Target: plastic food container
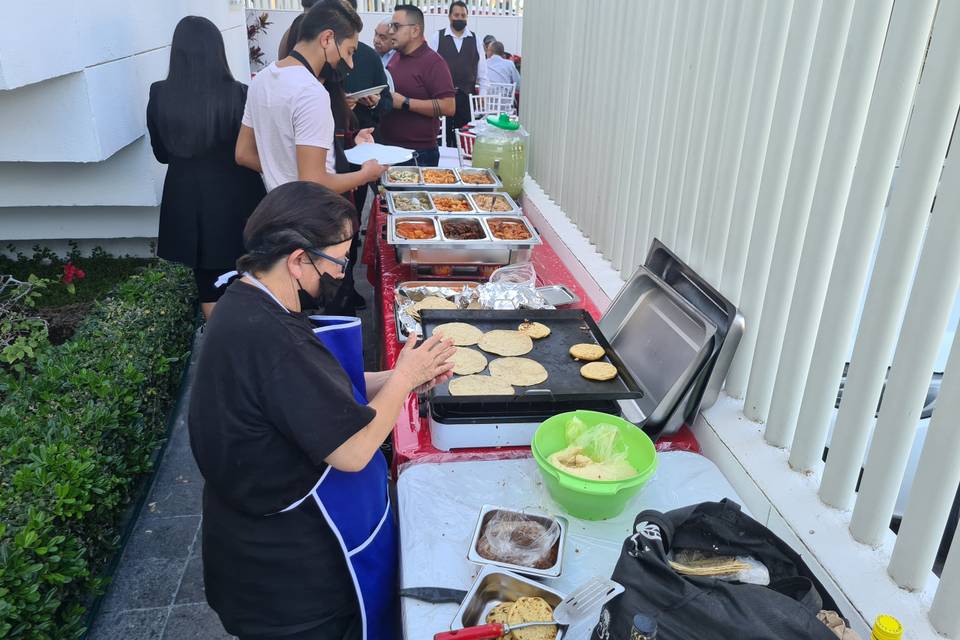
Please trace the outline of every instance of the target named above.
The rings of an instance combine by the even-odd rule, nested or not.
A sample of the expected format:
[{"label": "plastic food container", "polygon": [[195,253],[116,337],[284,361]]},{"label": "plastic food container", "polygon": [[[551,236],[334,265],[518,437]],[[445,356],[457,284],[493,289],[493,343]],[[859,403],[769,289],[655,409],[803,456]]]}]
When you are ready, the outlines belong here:
[{"label": "plastic food container", "polygon": [[527,169],[527,142],[529,135],[520,125],[516,118],[503,114],[497,116],[489,116],[476,129],[476,139],[473,150],[472,166],[493,169],[500,179],[504,188],[512,197],[518,198],[523,188],[523,182]]},{"label": "plastic food container", "polygon": [[[657,458],[654,443],[641,429],[620,417],[593,411],[575,411],[556,415],[543,422],[534,434],[531,446],[532,454],[539,467],[550,495],[571,515],[586,520],[603,520],[617,516],[623,511],[627,503],[646,483],[657,469]],[[615,425],[626,443],[629,463],[638,471],[638,475],[625,480],[613,481],[588,480],[568,473],[555,467],[548,462],[548,457],[567,446],[565,431],[566,424],[572,417],[577,417],[589,426],[605,423]]]}]

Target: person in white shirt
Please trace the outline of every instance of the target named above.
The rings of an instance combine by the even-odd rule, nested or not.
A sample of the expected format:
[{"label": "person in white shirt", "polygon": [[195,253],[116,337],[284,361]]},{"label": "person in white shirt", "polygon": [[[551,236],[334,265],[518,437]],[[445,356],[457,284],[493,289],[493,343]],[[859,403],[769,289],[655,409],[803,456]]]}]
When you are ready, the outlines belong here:
[{"label": "person in white shirt", "polygon": [[434,33],[428,41],[428,46],[437,52],[447,63],[457,92],[455,97],[456,107],[455,115],[447,121],[447,138],[449,147],[455,145],[453,130],[470,122],[471,114],[469,97],[479,84],[480,94],[484,93],[488,82],[486,58],[481,39],[472,31],[467,30],[467,22],[468,12],[466,3],[460,0],[454,0],[448,10],[449,27]]},{"label": "person in white shirt", "polygon": [[498,41],[493,41],[487,47],[487,67],[488,79],[490,83],[511,84],[515,84],[515,91],[519,91],[520,83],[520,75],[514,62],[504,57],[504,48],[502,43]]},{"label": "person in white shirt", "polygon": [[373,48],[380,56],[387,78],[390,90],[394,92],[394,86],[391,74],[387,69],[387,65],[396,53],[396,49],[393,46],[393,39],[389,33],[389,25],[392,19],[388,18],[382,21],[376,26],[375,31]]},{"label": "person in white shirt", "polygon": [[[306,13],[300,25],[297,41],[289,56],[262,69],[251,82],[235,152],[236,163],[261,173],[268,191],[288,182],[303,180],[313,181],[341,194],[379,178],[385,167],[370,159],[358,171],[336,174],[334,138],[336,127],[329,94],[322,83],[328,80],[337,81],[349,72],[362,23],[356,13],[342,2],[320,2]],[[356,144],[373,142],[372,129],[358,131]]]}]

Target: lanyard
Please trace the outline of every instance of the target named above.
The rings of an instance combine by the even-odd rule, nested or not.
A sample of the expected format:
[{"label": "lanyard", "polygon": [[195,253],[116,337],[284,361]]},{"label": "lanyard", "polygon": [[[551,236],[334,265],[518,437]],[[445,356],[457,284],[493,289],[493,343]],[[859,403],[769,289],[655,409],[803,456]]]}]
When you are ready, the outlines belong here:
[{"label": "lanyard", "polygon": [[291,313],[268,288],[249,272],[245,272],[243,275],[249,278],[253,284],[265,293],[279,306],[287,313]]},{"label": "lanyard", "polygon": [[306,67],[310,74],[316,77],[316,73],[313,71],[312,67],[303,55],[293,49],[287,54],[297,60]]}]

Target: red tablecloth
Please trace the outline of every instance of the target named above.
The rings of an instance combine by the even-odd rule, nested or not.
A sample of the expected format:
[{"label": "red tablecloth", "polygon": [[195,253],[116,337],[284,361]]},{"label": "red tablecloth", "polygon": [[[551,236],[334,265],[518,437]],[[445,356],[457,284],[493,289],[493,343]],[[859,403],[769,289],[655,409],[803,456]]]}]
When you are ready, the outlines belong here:
[{"label": "red tablecloth", "polygon": [[[381,322],[381,364],[384,369],[392,368],[403,345],[398,339],[394,314],[394,290],[399,283],[415,278],[409,265],[398,264],[395,250],[386,241],[383,232],[387,217],[379,197],[372,202],[362,260],[368,267],[368,278],[375,291],[377,313]],[[420,406],[416,396],[411,394],[394,430],[394,476],[402,466],[411,463],[453,461],[476,459],[510,459],[530,456],[529,447],[469,449],[446,452],[433,447],[427,420],[420,417]],[[602,314],[548,243],[544,243],[534,249],[532,259],[541,285],[563,284],[582,300],[575,306],[586,309],[597,321]],[[675,434],[661,438],[657,443],[657,450],[685,450],[699,453],[700,448],[691,431],[685,426]]]}]

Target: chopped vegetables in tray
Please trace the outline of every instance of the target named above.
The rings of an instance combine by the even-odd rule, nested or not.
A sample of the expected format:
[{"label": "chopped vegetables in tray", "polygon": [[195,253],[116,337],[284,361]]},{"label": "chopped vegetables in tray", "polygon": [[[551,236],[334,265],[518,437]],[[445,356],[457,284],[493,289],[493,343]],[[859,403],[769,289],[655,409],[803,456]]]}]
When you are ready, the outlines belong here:
[{"label": "chopped vegetables in tray", "polygon": [[487,171],[479,170],[481,171],[473,171],[461,170],[460,173],[462,182],[466,184],[483,185],[495,184],[495,181],[491,177]]},{"label": "chopped vegetables in tray", "polygon": [[474,211],[468,200],[462,196],[433,196],[434,205],[438,211],[451,212],[467,212]]},{"label": "chopped vegetables in tray", "polygon": [[474,201],[479,209],[483,211],[504,212],[514,211],[514,208],[506,198],[500,195],[490,194],[479,194],[474,196]]},{"label": "chopped vegetables in tray", "polygon": [[397,235],[403,239],[414,240],[436,239],[436,231],[432,221],[417,221],[413,221],[397,222],[395,227]]},{"label": "chopped vegetables in tray", "polygon": [[426,211],[431,210],[430,202],[425,194],[396,194],[392,195],[394,208],[401,211]]},{"label": "chopped vegetables in tray", "polygon": [[495,218],[487,220],[487,224],[494,236],[499,239],[506,240],[528,240],[533,236],[522,221]]},{"label": "chopped vegetables in tray", "polygon": [[454,220],[445,220],[441,222],[444,234],[448,239],[455,240],[481,240],[487,237],[478,220],[462,219],[456,219]]},{"label": "chopped vegetables in tray", "polygon": [[430,184],[453,184],[457,182],[456,176],[454,172],[448,169],[423,169],[423,182]]},{"label": "chopped vegetables in tray", "polygon": [[420,182],[420,178],[419,174],[416,170],[404,169],[391,169],[388,174],[390,181],[398,183],[416,184]]}]

